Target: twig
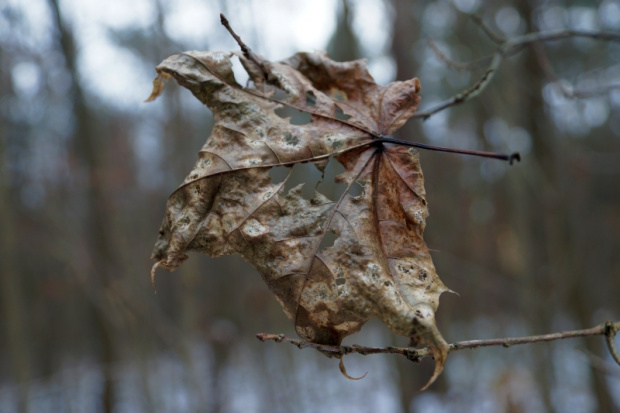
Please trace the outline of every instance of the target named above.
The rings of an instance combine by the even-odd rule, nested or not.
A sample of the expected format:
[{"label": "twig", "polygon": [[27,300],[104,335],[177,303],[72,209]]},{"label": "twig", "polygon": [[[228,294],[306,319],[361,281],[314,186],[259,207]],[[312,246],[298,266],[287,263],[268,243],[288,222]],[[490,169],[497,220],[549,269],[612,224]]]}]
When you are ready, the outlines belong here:
[{"label": "twig", "polygon": [[482,19],[482,18],[477,15],[471,15],[470,17],[475,24],[479,26],[492,41],[498,44],[503,44],[506,40],[504,37],[498,34],[487,26]]},{"label": "twig", "polygon": [[[449,344],[449,352],[466,349],[476,349],[482,347],[498,346],[509,347],[516,345],[546,342],[570,338],[604,335],[610,352],[615,361],[620,365],[620,359],[613,340],[615,335],[620,328],[620,321],[614,323],[609,321],[592,328],[540,335],[514,338],[504,338],[462,341]],[[431,349],[425,348],[420,349],[397,347],[369,347],[356,345],[344,346],[334,346],[318,344],[299,339],[290,338],[282,334],[259,333],[255,336],[262,342],[272,340],[278,342],[288,342],[300,348],[313,348],[325,354],[333,356],[342,356],[353,353],[364,355],[375,354],[400,354],[413,361],[418,362],[425,357],[432,355]]]},{"label": "twig", "polygon": [[473,61],[467,62],[460,62],[452,59],[442,52],[434,41],[428,39],[428,44],[435,54],[436,54],[437,58],[443,62],[454,70],[459,71],[472,71],[484,65],[488,64],[488,62],[491,58],[491,56],[485,56],[479,59]]},{"label": "twig", "polygon": [[[464,91],[444,101],[432,108],[424,111],[418,112],[411,117],[426,120],[435,113],[464,102],[473,98],[480,94],[489,84],[504,58],[514,54],[533,43],[552,41],[575,37],[579,37],[590,38],[600,40],[620,42],[620,33],[599,31],[583,30],[558,30],[546,32],[534,32],[506,40],[502,43],[492,56],[491,61],[483,74],[474,84]],[[451,65],[464,65],[466,66],[472,63],[462,63],[451,61]]]},{"label": "twig", "polygon": [[481,93],[492,79],[502,60],[502,54],[498,52],[494,55],[490,64],[482,76],[474,84],[464,91],[444,101],[432,108],[427,110],[415,113],[412,117],[412,119],[417,118],[427,119],[434,114],[447,108],[464,102],[476,96]]},{"label": "twig", "polygon": [[270,71],[265,64],[265,62],[248,47],[234,31],[231,27],[227,18],[221,13],[220,14],[221,24],[226,28],[236,41],[239,45],[245,57],[249,60],[256,64],[262,72],[266,80],[270,80]]},{"label": "twig", "polygon": [[567,86],[565,81],[561,80],[553,68],[540,43],[534,43],[533,48],[538,60],[540,66],[545,74],[551,81],[562,93],[567,99],[574,99],[587,98],[604,94],[611,90],[620,88],[620,84],[612,84],[600,86],[594,89],[577,89],[571,85]]}]

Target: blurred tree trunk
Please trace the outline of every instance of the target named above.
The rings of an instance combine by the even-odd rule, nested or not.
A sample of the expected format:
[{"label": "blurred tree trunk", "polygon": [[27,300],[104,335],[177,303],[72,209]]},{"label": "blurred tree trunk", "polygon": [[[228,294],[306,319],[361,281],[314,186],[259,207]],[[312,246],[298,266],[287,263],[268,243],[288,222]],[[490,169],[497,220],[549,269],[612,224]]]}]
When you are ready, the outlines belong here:
[{"label": "blurred tree trunk", "polygon": [[[16,217],[13,208],[13,197],[10,190],[10,181],[9,172],[5,163],[6,149],[6,138],[3,125],[0,121],[0,299],[2,303],[2,310],[5,332],[8,345],[7,351],[10,356],[10,369],[13,381],[18,385],[18,412],[28,412],[29,367],[28,356],[28,343],[23,314],[25,309],[23,302],[23,293],[21,283],[21,279],[16,261],[15,229],[13,224]],[[2,90],[9,90],[7,79],[1,78]],[[0,53],[0,62],[3,62],[2,55]]]},{"label": "blurred tree trunk", "polygon": [[341,0],[338,7],[337,16],[336,29],[327,45],[326,50],[332,59],[336,61],[349,61],[358,59],[362,57],[358,40],[352,26],[350,8],[347,0]]},{"label": "blurred tree trunk", "polygon": [[[77,157],[88,179],[84,193],[86,205],[83,233],[78,237],[86,240],[88,256],[82,259],[90,260],[86,266],[90,271],[88,282],[93,284],[93,291],[99,291],[100,297],[105,300],[105,292],[110,284],[115,267],[115,260],[109,226],[112,222],[109,215],[104,194],[102,148],[98,141],[99,131],[96,125],[97,119],[87,104],[77,68],[77,50],[74,38],[63,18],[58,0],[49,0],[54,21],[58,34],[58,41],[64,56],[66,68],[72,80],[71,98],[75,120],[75,126],[72,138]],[[113,412],[115,398],[114,382],[112,366],[115,359],[112,327],[102,307],[92,302],[90,310],[94,319],[94,327],[99,339],[99,360],[104,382],[102,394],[103,412]],[[75,194],[79,197],[83,194]]]},{"label": "blurred tree trunk", "polygon": [[[590,313],[598,304],[586,302],[588,287],[581,281],[586,279],[585,249],[579,247],[580,241],[588,238],[582,234],[588,232],[581,227],[585,221],[580,218],[585,212],[588,197],[572,197],[570,202],[559,194],[588,192],[586,187],[578,188],[581,183],[570,176],[571,157],[565,140],[559,140],[549,119],[544,115],[545,109],[542,93],[545,83],[544,74],[534,50],[530,49],[525,52],[522,70],[512,70],[514,76],[520,76],[519,83],[529,85],[526,90],[516,85],[513,88],[520,110],[515,113],[515,123],[522,125],[531,133],[533,147],[531,162],[536,166],[525,172],[530,175],[530,182],[535,182],[541,196],[539,205],[535,205],[527,194],[520,190],[512,196],[515,207],[515,223],[524,247],[520,250],[529,252],[524,270],[521,275],[538,297],[522,297],[523,309],[528,318],[529,325],[535,327],[538,332],[551,331],[553,327],[552,315],[567,311],[571,319],[577,322],[576,328],[582,328],[591,324]],[[551,397],[553,364],[549,350],[541,348],[531,348],[537,360],[539,382],[547,409],[552,410]],[[613,401],[610,397],[604,377],[598,372],[592,371],[592,390],[599,404],[597,411],[610,413],[613,409]],[[523,0],[516,3],[517,9],[526,23],[526,31],[535,31],[531,24],[534,8],[530,2]],[[598,354],[601,347],[596,347],[593,340],[585,340],[585,346],[593,353]]]},{"label": "blurred tree trunk", "polygon": [[[527,49],[519,56],[505,62],[502,67],[503,71],[500,81],[506,85],[502,93],[515,98],[511,99],[502,99],[505,106],[501,112],[509,125],[522,125],[529,133],[532,140],[532,150],[530,155],[520,167],[524,169],[519,175],[509,179],[510,184],[505,189],[510,200],[510,215],[507,223],[515,232],[519,241],[522,264],[514,275],[526,287],[519,290],[518,297],[518,311],[526,321],[532,335],[552,330],[552,317],[556,312],[550,299],[552,294],[549,272],[544,270],[549,264],[549,250],[555,246],[553,234],[549,230],[549,224],[557,218],[548,214],[552,212],[547,206],[546,197],[555,191],[549,173],[556,159],[554,148],[552,128],[544,114],[544,103],[542,99],[542,91],[544,84],[543,74],[537,63],[535,54],[531,49]],[[549,346],[533,346],[530,350],[533,361],[534,374],[546,411],[553,411],[551,396],[553,377],[553,360]],[[526,32],[531,31],[531,10],[525,1],[517,5],[517,9],[526,24]],[[532,189],[541,196],[533,196],[529,193]],[[526,91],[519,87],[523,84],[528,84]],[[535,184],[534,188],[528,187],[528,181]],[[520,82],[512,82],[508,79],[518,78]]]}]

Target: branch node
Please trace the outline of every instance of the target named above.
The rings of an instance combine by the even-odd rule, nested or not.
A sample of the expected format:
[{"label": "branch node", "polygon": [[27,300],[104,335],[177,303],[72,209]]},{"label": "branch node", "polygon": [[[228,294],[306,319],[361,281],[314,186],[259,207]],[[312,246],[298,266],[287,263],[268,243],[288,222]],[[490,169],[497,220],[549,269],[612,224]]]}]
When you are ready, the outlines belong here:
[{"label": "branch node", "polygon": [[620,356],[615,346],[614,339],[617,333],[617,329],[615,325],[611,321],[607,321],[604,325],[604,332],[608,348],[612,357],[617,364],[620,365]]},{"label": "branch node", "polygon": [[416,350],[412,350],[408,349],[405,355],[407,359],[415,363],[420,363],[423,357],[419,355],[418,351]]},{"label": "branch node", "polygon": [[[491,59],[485,72],[471,87],[427,110],[415,113],[411,118],[426,120],[436,113],[469,100],[480,94],[489,84],[504,58],[514,55],[528,46],[543,42],[558,40],[574,37],[581,37],[609,41],[620,42],[620,34],[613,32],[582,30],[561,30],[541,32],[532,32],[512,38],[504,38],[493,31],[477,16],[471,16],[472,20],[481,27],[490,39],[498,45],[498,49],[493,54],[469,63],[461,63],[452,61],[433,43],[429,41],[429,46],[434,50],[440,60],[445,62],[454,68],[468,70],[479,62],[484,62]],[[573,98],[587,97],[605,93],[612,89],[620,88],[620,84],[612,84],[590,91],[582,91],[568,90],[559,83],[565,94]]]}]

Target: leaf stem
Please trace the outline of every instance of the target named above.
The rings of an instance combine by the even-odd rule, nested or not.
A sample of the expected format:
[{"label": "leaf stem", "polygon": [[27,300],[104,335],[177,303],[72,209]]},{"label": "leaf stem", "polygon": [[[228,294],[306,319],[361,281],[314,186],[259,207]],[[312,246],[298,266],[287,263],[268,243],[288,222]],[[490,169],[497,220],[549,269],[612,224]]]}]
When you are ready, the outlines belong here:
[{"label": "leaf stem", "polygon": [[462,154],[481,157],[496,159],[507,161],[512,165],[515,160],[520,162],[520,154],[516,152],[511,154],[503,154],[491,152],[477,151],[453,148],[449,148],[402,140],[386,137],[379,139],[378,142],[391,143],[399,145],[419,148],[429,150],[452,153]]}]

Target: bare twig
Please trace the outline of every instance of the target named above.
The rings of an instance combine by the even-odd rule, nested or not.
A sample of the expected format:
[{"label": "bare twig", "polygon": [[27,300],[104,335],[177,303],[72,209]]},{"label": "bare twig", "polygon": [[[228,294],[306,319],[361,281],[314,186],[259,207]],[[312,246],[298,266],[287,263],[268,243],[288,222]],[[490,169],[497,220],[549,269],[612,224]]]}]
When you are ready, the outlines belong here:
[{"label": "bare twig", "polygon": [[459,71],[472,71],[477,69],[482,66],[487,65],[492,56],[485,56],[479,59],[473,61],[467,62],[460,62],[452,59],[442,52],[435,42],[431,40],[428,40],[428,44],[435,54],[436,54],[437,58],[454,70]]},{"label": "bare twig", "polygon": [[[613,340],[615,335],[620,328],[620,322],[612,322],[608,321],[593,328],[540,335],[514,338],[504,338],[462,341],[449,344],[449,352],[466,349],[476,349],[482,347],[497,346],[510,347],[516,345],[553,341],[563,339],[601,335],[605,335],[610,353],[616,362],[620,365],[620,359]],[[282,334],[260,333],[256,335],[259,340],[264,342],[271,340],[278,342],[288,342],[300,348],[313,348],[325,354],[336,357],[341,357],[348,354],[355,353],[364,355],[375,354],[400,354],[413,361],[418,362],[425,357],[432,356],[431,350],[427,348],[420,349],[397,347],[369,347],[356,345],[344,346],[334,346],[318,344],[299,339],[290,338]]]},{"label": "bare twig", "polygon": [[[504,58],[512,55],[520,51],[527,46],[535,43],[559,40],[575,37],[580,37],[608,41],[620,42],[620,33],[612,32],[584,30],[567,30],[569,29],[544,32],[535,32],[505,40],[492,56],[488,56],[482,59],[491,58],[491,61],[482,75],[474,84],[464,91],[444,101],[430,109],[415,113],[412,118],[419,118],[426,120],[435,113],[464,102],[473,98],[480,94],[489,84]],[[457,66],[466,67],[472,63],[461,63],[450,60],[450,66]],[[611,85],[613,89],[617,85]]]},{"label": "bare twig", "polygon": [[489,38],[494,42],[498,44],[503,44],[506,40],[504,37],[498,34],[487,26],[485,22],[477,15],[471,15],[471,20],[482,29]]},{"label": "bare twig", "polygon": [[492,79],[502,60],[502,54],[498,52],[494,55],[490,64],[483,74],[472,86],[460,93],[444,101],[432,108],[427,110],[415,113],[411,118],[422,118],[424,121],[434,114],[447,108],[464,102],[473,98],[483,91]]},{"label": "bare twig", "polygon": [[620,369],[617,369],[609,364],[605,359],[595,354],[594,354],[583,348],[580,348],[580,350],[588,360],[591,366],[595,369],[606,375],[613,377],[620,380]]},{"label": "bare twig", "polygon": [[264,61],[249,48],[234,31],[231,27],[227,18],[221,13],[220,14],[221,24],[226,28],[236,41],[239,45],[244,55],[247,59],[251,61],[259,67],[263,74],[266,80],[270,80],[270,75],[271,73]]},{"label": "bare twig", "polygon": [[545,52],[541,43],[534,43],[533,48],[539,63],[544,73],[551,81],[562,93],[567,99],[574,99],[587,98],[604,94],[611,90],[620,88],[620,84],[610,84],[601,86],[591,89],[578,89],[569,84],[561,79],[559,77],[553,68]]}]

